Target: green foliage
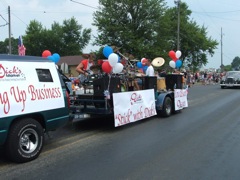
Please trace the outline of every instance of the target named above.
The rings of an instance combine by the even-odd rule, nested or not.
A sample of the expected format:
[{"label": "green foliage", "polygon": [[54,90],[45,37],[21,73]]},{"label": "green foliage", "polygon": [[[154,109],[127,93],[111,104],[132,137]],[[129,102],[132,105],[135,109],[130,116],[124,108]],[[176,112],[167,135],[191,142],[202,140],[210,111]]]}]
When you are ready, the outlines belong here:
[{"label": "green foliage", "polygon": [[53,53],[57,53],[62,56],[73,55],[79,55],[89,42],[91,37],[91,29],[83,29],[81,25],[78,24],[75,18],[72,18],[68,20],[64,20],[62,25],[56,22],[53,23],[51,29],[47,29],[43,27],[41,23],[35,20],[31,21],[26,31],[26,35],[23,37],[25,46],[27,49],[26,54],[29,55],[41,56],[42,52],[45,50],[49,50]]},{"label": "green foliage", "polygon": [[150,56],[157,51],[160,51],[160,47],[155,45],[159,43],[157,39],[157,31],[160,27],[158,22],[165,8],[165,3],[161,0],[117,0],[100,0],[99,3],[101,5],[101,9],[95,12],[93,16],[94,21],[93,25],[97,26],[99,34],[97,38],[96,36],[95,44],[100,45],[114,45],[118,47],[121,47],[121,51],[130,52],[137,56],[137,57]]},{"label": "green foliage", "polygon": [[[98,37],[96,37],[95,44],[104,46],[105,45],[113,45],[121,47],[121,51],[130,52],[139,58],[143,57],[154,58],[160,56],[165,58],[167,65],[170,60],[167,53],[171,50],[177,51],[177,22],[178,18],[177,16],[178,12],[176,7],[171,8],[167,8],[164,0],[99,0],[100,9],[94,13],[94,25],[98,27]],[[197,68],[207,64],[207,55],[214,55],[214,50],[218,44],[216,40],[214,40],[210,37],[207,37],[207,30],[204,26],[200,28],[195,21],[190,20],[191,12],[185,2],[180,3],[180,49],[182,53],[181,59],[186,66],[193,66]]]},{"label": "green foliage", "polygon": [[[4,41],[0,41],[0,54],[9,54],[9,38],[6,38]],[[14,39],[16,38],[11,38],[11,53],[15,55],[19,54],[18,53],[18,38]]]},{"label": "green foliage", "polygon": [[46,28],[43,28],[42,24],[39,22],[35,20],[32,20],[26,30],[26,35],[22,37],[23,39],[24,46],[26,47],[26,55],[39,56],[41,56],[42,52],[48,47],[46,47],[47,45],[46,40],[48,40],[49,36],[48,36]]},{"label": "green foliage", "polygon": [[[168,8],[165,0],[99,0],[99,9],[93,15],[93,23],[98,29],[98,34],[95,38],[94,45],[98,45],[102,46],[96,53],[98,58],[103,58],[102,49],[105,45],[113,45],[119,47],[122,54],[129,53],[133,54],[138,59],[144,57],[152,59],[160,56],[165,59],[165,68],[167,68],[170,60],[168,53],[171,50],[177,51],[177,35],[178,13],[177,7]],[[31,21],[26,30],[26,33],[23,37],[23,41],[26,48],[26,55],[30,55],[41,56],[42,52],[47,49],[54,53],[58,53],[62,56],[73,55],[79,55],[84,48],[89,44],[91,36],[91,29],[83,29],[82,25],[78,24],[75,17],[64,21],[62,25],[54,21],[50,29],[46,29],[41,23],[35,20]],[[213,56],[214,50],[219,43],[207,35],[207,28],[203,26],[199,26],[196,22],[190,19],[192,11],[188,9],[187,4],[181,1],[180,6],[180,50],[182,53],[181,59],[185,67],[193,69],[198,69],[203,65],[208,63],[208,55]],[[0,53],[8,53],[8,38],[4,42],[0,42]],[[12,50],[13,54],[17,54],[17,43],[18,39],[12,39]],[[240,65],[234,61],[232,66],[236,67]]]},{"label": "green foliage", "polygon": [[239,58],[238,56],[234,58],[231,64],[231,67],[236,70],[240,70],[240,56]]},{"label": "green foliage", "polygon": [[228,65],[224,66],[223,70],[225,71],[229,71],[233,70],[233,69],[231,65]]}]

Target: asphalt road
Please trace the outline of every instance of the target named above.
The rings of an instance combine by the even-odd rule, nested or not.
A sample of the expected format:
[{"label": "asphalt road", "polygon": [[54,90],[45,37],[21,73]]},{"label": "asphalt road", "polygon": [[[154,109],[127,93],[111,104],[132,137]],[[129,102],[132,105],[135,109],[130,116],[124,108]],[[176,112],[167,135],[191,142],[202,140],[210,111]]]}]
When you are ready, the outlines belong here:
[{"label": "asphalt road", "polygon": [[98,119],[83,121],[75,123],[70,123],[61,129],[54,132],[50,133],[50,138],[46,136],[46,142],[43,151],[37,160],[22,164],[16,164],[7,161],[1,153],[0,160],[0,179],[66,179],[81,179],[85,180],[92,179],[106,180],[111,179],[132,179],[189,180],[219,180],[223,179],[231,180],[240,179],[240,167],[239,169],[240,158],[239,154],[240,150],[240,107],[239,103],[240,97],[240,89],[221,89],[219,85],[196,85],[189,89],[188,99],[189,107],[174,115],[168,118],[160,118],[156,116],[148,119],[116,128],[113,127],[113,120],[109,119]]}]

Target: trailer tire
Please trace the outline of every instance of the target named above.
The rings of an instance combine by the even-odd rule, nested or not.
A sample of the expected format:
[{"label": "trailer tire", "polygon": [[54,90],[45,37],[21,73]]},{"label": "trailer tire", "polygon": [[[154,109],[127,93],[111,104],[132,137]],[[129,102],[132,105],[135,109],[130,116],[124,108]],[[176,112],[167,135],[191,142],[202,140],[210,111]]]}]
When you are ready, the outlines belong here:
[{"label": "trailer tire", "polygon": [[14,162],[21,163],[27,162],[35,159],[38,157],[42,150],[44,141],[44,134],[43,129],[40,123],[37,121],[31,118],[26,118],[24,119],[18,120],[17,122],[13,124],[9,132],[8,138],[6,144],[6,153],[9,159]]},{"label": "trailer tire", "polygon": [[160,112],[160,115],[164,117],[169,117],[172,113],[173,109],[172,100],[170,97],[167,97],[164,99],[163,108]]}]

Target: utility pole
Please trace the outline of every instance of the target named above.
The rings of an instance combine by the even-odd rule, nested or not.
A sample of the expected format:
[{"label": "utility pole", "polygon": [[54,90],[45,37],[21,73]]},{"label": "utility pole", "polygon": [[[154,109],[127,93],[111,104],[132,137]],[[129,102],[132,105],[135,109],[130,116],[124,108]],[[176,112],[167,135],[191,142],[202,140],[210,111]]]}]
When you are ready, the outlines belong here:
[{"label": "utility pole", "polygon": [[223,60],[223,50],[222,49],[223,45],[222,38],[223,36],[222,31],[222,27],[221,30],[221,64],[220,69],[221,67],[221,71],[222,73],[224,69]]},{"label": "utility pole", "polygon": [[176,0],[174,1],[177,6],[178,15],[177,28],[177,50],[180,50],[180,36],[179,38],[180,34],[180,4],[181,0]]},{"label": "utility pole", "polygon": [[11,45],[11,23],[10,10],[10,6],[8,6],[8,18],[9,32],[9,54],[13,53],[11,51],[12,48]]}]

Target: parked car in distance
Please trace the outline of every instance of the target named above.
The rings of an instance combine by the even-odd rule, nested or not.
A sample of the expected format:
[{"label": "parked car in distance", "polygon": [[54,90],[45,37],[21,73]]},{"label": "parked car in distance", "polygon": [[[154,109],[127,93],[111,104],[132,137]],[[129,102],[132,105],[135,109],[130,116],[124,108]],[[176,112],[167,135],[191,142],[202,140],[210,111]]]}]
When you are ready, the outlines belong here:
[{"label": "parked car in distance", "polygon": [[220,82],[220,85],[223,90],[225,88],[240,87],[240,71],[229,71],[227,72],[226,73],[226,74],[222,79]]}]

